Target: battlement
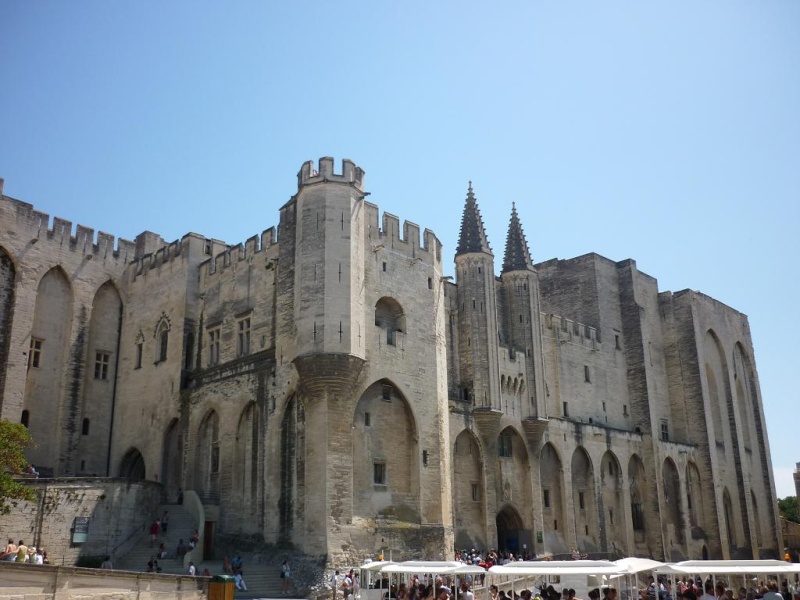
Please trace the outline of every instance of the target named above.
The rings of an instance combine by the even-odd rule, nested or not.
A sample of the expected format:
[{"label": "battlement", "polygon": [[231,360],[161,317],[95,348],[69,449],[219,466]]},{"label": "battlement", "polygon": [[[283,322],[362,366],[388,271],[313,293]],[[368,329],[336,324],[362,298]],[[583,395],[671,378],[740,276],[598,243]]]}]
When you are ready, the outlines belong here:
[{"label": "battlement", "polygon": [[225,247],[225,249],[216,253],[202,264],[206,277],[216,274],[220,274],[228,268],[268,250],[272,246],[277,244],[277,233],[276,228],[272,227],[262,232],[261,236],[255,235],[250,238],[243,244],[238,244]]},{"label": "battlement", "polygon": [[553,331],[553,337],[564,343],[570,342],[588,346],[592,349],[598,349],[601,342],[601,337],[600,332],[597,328],[568,319],[558,315],[542,313],[545,328]]},{"label": "battlement", "polygon": [[[53,216],[51,227],[49,215],[34,208],[31,204],[0,194],[0,211],[8,213],[16,222],[16,234],[23,239],[28,238],[32,245],[44,240],[66,247],[70,250],[88,256],[104,259],[109,257],[121,260],[126,263],[132,261],[135,255],[135,243],[122,238],[116,239],[114,235],[99,231],[95,237],[95,229],[78,224],[73,236],[72,221]],[[0,190],[2,190],[2,180],[0,180]]]},{"label": "battlement", "polygon": [[352,185],[363,192],[363,183],[364,171],[348,159],[342,159],[342,170],[341,174],[334,173],[334,159],[330,157],[323,157],[319,159],[318,168],[315,170],[313,161],[306,161],[302,166],[298,174],[298,191],[305,185],[310,185],[325,182],[337,182]]},{"label": "battlement", "polygon": [[420,226],[410,221],[403,221],[401,236],[400,218],[385,211],[380,219],[379,206],[365,201],[365,222],[367,229],[367,234],[374,247],[381,246],[391,249],[396,252],[406,253],[410,259],[422,258],[425,253],[431,255],[434,263],[441,263],[441,243],[433,232],[426,228],[420,236]]}]

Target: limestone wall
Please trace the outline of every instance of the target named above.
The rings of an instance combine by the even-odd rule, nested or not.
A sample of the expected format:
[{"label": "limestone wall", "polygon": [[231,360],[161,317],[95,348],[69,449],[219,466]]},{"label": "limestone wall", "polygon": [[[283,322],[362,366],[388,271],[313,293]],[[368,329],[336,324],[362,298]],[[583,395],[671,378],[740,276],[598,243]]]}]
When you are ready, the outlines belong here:
[{"label": "limestone wall", "polygon": [[[155,516],[161,499],[161,486],[152,482],[94,478],[77,478],[73,479],[53,479],[25,480],[27,484],[37,492],[37,500],[33,502],[21,502],[7,515],[0,516],[0,530],[5,538],[23,539],[27,545],[45,548],[52,564],[70,566],[75,564],[79,556],[124,555],[146,531]],[[88,542],[77,545],[71,545],[71,531],[75,517],[89,517]]]},{"label": "limestone wall", "polygon": [[17,600],[23,597],[27,600],[65,600],[90,598],[96,600],[198,600],[207,597],[208,578],[104,570],[31,565],[0,562],[0,600]]}]

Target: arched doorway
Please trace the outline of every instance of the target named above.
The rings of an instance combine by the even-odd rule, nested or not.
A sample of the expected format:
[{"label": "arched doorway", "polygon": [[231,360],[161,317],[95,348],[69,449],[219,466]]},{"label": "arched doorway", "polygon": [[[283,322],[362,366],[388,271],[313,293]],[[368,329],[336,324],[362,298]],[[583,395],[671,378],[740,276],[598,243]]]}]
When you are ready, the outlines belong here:
[{"label": "arched doorway", "polygon": [[518,512],[512,506],[506,506],[497,514],[496,521],[498,546],[498,550],[512,552],[515,556],[521,553],[520,534],[523,529],[523,522]]},{"label": "arched doorway", "polygon": [[131,448],[124,455],[120,464],[119,476],[123,478],[142,480],[146,479],[146,473],[144,460],[139,450],[135,448]]}]

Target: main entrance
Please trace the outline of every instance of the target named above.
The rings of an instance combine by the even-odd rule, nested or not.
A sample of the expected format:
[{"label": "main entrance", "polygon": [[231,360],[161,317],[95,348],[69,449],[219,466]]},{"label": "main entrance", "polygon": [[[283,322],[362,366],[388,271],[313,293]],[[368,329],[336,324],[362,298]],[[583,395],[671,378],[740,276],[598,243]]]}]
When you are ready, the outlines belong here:
[{"label": "main entrance", "polygon": [[497,514],[496,521],[498,546],[498,550],[512,552],[515,556],[531,549],[532,538],[531,531],[525,529],[521,518],[518,512],[512,506],[506,506]]}]

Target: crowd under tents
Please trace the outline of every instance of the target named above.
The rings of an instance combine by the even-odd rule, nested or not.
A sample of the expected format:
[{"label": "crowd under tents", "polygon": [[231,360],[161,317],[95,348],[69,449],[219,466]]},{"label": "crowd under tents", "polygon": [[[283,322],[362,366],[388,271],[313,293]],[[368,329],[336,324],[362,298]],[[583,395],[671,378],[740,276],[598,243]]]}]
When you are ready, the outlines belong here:
[{"label": "crowd under tents", "polygon": [[[487,570],[477,565],[470,565],[455,561],[409,561],[399,562],[383,561],[367,562],[359,568],[367,576],[362,578],[362,591],[371,587],[374,575],[378,576],[382,584],[389,578],[394,576],[406,581],[415,575],[432,582],[437,575],[448,578],[455,583],[466,577],[485,574],[485,584],[497,583],[510,586],[512,591],[541,586],[556,582],[558,588],[566,587],[567,582],[581,581],[583,590],[593,587],[616,586],[615,582],[624,578],[624,584],[620,585],[627,592],[623,595],[635,595],[640,587],[638,579],[641,573],[650,573],[656,576],[663,575],[675,579],[684,577],[733,576],[765,578],[772,577],[784,579],[792,574],[800,575],[800,564],[790,563],[778,560],[701,560],[664,563],[644,558],[631,557],[618,560],[515,561],[502,565],[494,565]],[[382,598],[387,586],[369,590],[368,599]]]}]

